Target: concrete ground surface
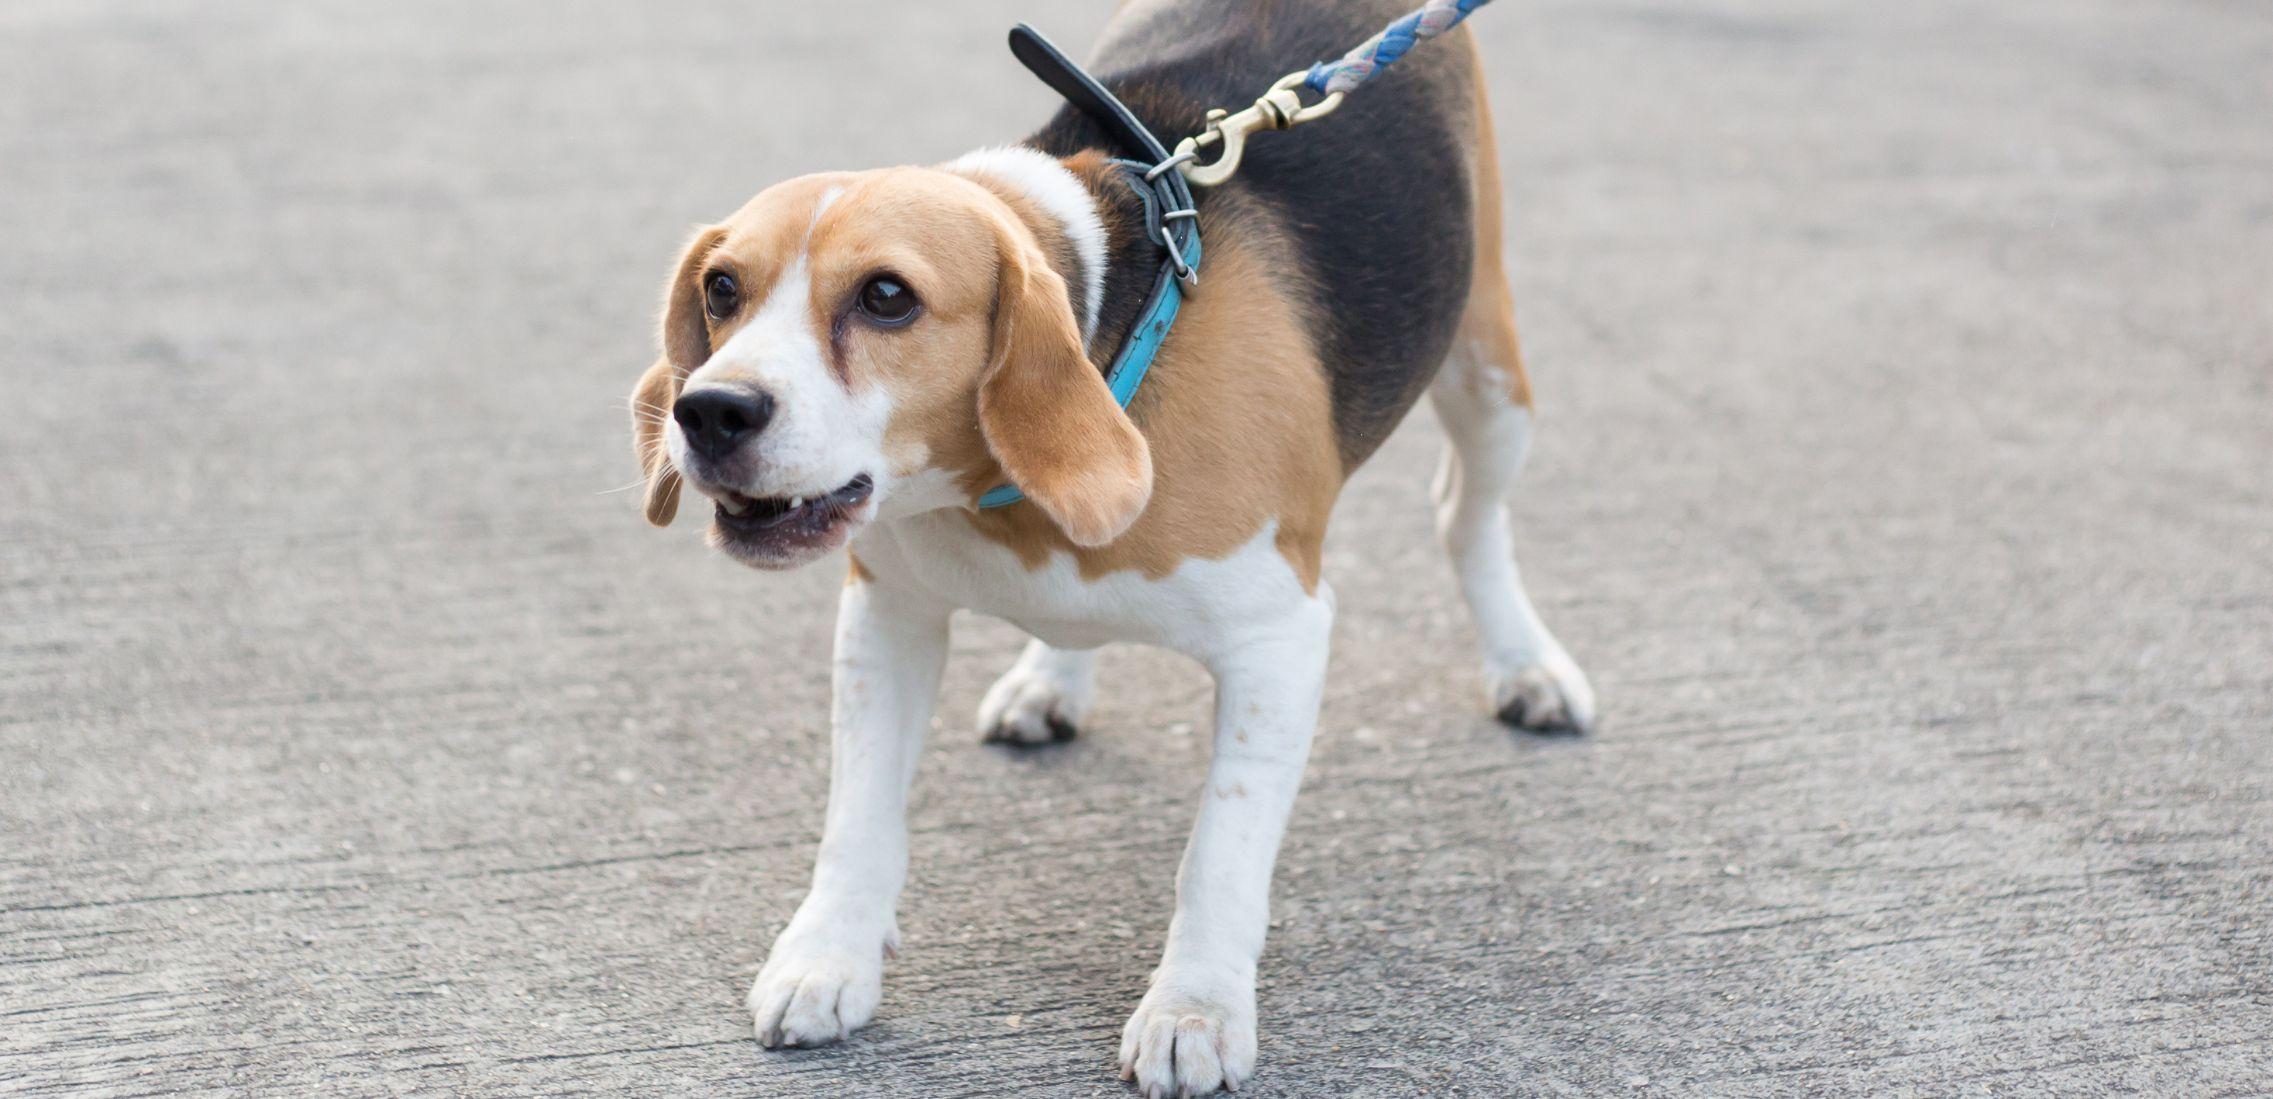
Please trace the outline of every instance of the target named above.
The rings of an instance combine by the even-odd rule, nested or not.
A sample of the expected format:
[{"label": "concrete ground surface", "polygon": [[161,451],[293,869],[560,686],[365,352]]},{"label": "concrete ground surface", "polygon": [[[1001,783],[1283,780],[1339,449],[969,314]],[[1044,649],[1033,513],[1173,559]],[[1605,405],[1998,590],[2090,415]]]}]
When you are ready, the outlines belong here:
[{"label": "concrete ground surface", "polygon": [[[1117,1034],[1156,956],[1206,754],[1208,681],[1179,657],[1110,649],[1099,708],[1078,743],[1029,753],[979,745],[969,715],[1021,638],[998,622],[964,622],[913,808],[913,871],[879,1022],[838,1049],[767,1053],[751,1040],[742,993],[804,886],[825,799],[826,663],[839,566],[761,576],[636,516],[623,398],[651,354],[658,287],[690,226],[797,172],[937,159],[1026,132],[1054,105],[1000,45],[1019,17],[1085,49],[1105,4],[125,4],[24,0],[0,16],[0,1093],[1110,1095]],[[1424,411],[1350,484],[1329,547],[1342,612],[1318,744],[1281,862],[1262,990],[1259,1096],[2244,1094],[2273,1087],[2273,9],[2225,0],[1824,5],[1783,0],[1526,0],[1479,14],[1508,181],[1510,254],[1544,424],[1517,507],[1519,555],[1546,617],[1595,679],[1604,724],[1583,740],[1515,737],[1478,712],[1469,625],[1434,542],[1424,490],[1440,437]]]}]

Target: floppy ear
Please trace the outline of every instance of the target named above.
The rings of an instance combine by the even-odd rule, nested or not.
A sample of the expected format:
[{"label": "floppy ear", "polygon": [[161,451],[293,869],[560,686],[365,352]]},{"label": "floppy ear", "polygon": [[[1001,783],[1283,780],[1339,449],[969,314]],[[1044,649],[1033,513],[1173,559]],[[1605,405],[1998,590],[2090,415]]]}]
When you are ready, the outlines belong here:
[{"label": "floppy ear", "polygon": [[978,390],[979,421],[986,446],[1015,485],[1081,547],[1103,546],[1125,532],[1144,510],[1151,494],[1153,474],[1148,445],[1086,356],[1063,279],[1050,268],[1025,229],[1002,214],[997,223],[1001,264],[990,360]]},{"label": "floppy ear", "polygon": [[665,425],[680,388],[681,376],[668,357],[659,359],[643,373],[632,394],[631,401],[635,446],[646,480],[644,503],[645,516],[653,526],[666,526],[675,518],[680,492],[680,476],[671,463],[664,444]]},{"label": "floppy ear", "polygon": [[704,317],[699,275],[704,261],[723,236],[723,230],[713,227],[699,232],[684,251],[666,291],[661,338],[664,354],[642,374],[631,396],[635,448],[647,480],[644,509],[647,520],[655,526],[667,526],[676,515],[681,483],[678,471],[671,465],[664,443],[665,428],[685,377],[707,360],[710,351],[708,327]]}]

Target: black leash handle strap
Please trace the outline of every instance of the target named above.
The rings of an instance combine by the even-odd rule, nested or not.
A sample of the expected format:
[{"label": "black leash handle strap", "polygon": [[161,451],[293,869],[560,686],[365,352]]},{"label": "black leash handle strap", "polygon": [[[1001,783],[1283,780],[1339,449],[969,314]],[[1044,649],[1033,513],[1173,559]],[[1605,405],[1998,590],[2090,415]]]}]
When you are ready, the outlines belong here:
[{"label": "black leash handle strap", "polygon": [[[1104,126],[1133,158],[1155,167],[1171,157],[1167,148],[1120,100],[1031,26],[1020,22],[1008,34],[1010,50],[1021,63],[1068,102]],[[1180,172],[1172,170],[1159,173],[1155,182],[1169,191],[1169,209],[1193,210],[1194,199]]]}]

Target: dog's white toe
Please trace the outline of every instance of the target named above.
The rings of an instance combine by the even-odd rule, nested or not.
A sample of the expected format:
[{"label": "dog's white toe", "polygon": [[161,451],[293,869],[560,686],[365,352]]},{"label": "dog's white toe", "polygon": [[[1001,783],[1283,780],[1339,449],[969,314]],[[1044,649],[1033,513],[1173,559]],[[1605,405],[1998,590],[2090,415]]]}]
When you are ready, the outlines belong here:
[{"label": "dog's white toe", "polygon": [[1254,1073],[1257,1045],[1252,992],[1229,991],[1219,995],[1196,994],[1169,984],[1155,984],[1125,1026],[1119,1061],[1123,1079],[1135,1081],[1138,1093],[1148,1099],[1173,1099],[1210,1094],[1220,1089],[1236,1090]]},{"label": "dog's white toe", "polygon": [[769,1048],[823,1045],[843,1039],[872,1019],[881,999],[883,945],[867,950],[820,943],[777,943],[750,991],[749,1002],[758,1043]]},{"label": "dog's white toe", "polygon": [[1584,733],[1592,730],[1595,719],[1595,697],[1586,676],[1568,657],[1558,653],[1536,663],[1506,670],[1486,669],[1487,702],[1500,721],[1516,728],[1538,732]]},{"label": "dog's white toe", "polygon": [[987,692],[977,712],[977,727],[985,741],[1018,744],[1037,744],[1073,739],[1089,709],[1094,693],[1089,654],[1051,650],[1036,643]]}]

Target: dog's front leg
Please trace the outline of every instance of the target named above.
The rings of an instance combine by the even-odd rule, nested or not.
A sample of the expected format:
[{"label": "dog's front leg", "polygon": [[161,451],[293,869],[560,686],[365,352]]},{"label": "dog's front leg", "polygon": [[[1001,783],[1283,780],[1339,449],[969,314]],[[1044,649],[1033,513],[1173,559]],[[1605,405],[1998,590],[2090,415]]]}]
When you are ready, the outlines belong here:
[{"label": "dog's front leg", "polygon": [[774,945],[749,995],[757,1037],[765,1046],[816,1045],[838,1040],[869,1021],[880,1001],[883,958],[897,949],[896,904],[906,874],[905,804],[942,673],[949,633],[947,607],[855,577],[843,591],[835,641],[830,788],[824,831],[809,893]]},{"label": "dog's front leg", "polygon": [[1146,1097],[1200,1094],[1241,1084],[1253,1071],[1256,1057],[1255,976],[1268,924],[1268,895],[1276,853],[1305,767],[1320,702],[1332,616],[1330,592],[1322,584],[1317,594],[1209,661],[1218,685],[1213,753],[1198,818],[1177,877],[1177,903],[1162,960],[1142,1001],[1125,1028],[1119,1057],[1124,1078],[1134,1079]]}]

